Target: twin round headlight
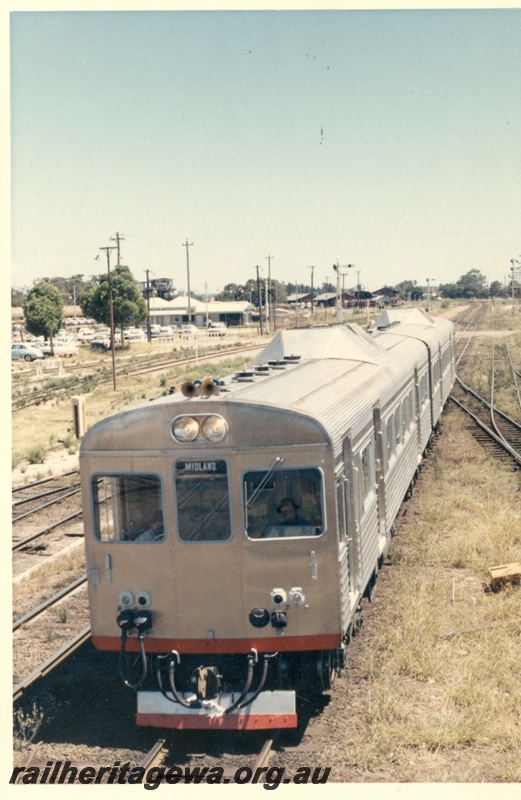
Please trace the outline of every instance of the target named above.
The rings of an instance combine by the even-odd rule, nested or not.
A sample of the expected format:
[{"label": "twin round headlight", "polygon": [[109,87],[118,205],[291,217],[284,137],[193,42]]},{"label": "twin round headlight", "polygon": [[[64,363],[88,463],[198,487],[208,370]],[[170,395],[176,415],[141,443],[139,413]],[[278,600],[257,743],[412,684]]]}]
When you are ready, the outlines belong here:
[{"label": "twin round headlight", "polygon": [[173,437],[177,442],[184,444],[194,441],[198,438],[204,437],[208,442],[218,442],[223,440],[228,430],[226,421],[221,417],[217,415],[211,415],[209,416],[181,416],[173,420],[171,429]]}]

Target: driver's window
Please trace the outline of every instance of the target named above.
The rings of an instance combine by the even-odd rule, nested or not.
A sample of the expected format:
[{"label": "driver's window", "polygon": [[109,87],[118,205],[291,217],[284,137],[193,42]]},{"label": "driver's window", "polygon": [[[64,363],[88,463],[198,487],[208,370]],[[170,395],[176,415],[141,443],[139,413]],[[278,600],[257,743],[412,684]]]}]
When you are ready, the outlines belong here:
[{"label": "driver's window", "polygon": [[318,469],[311,468],[276,470],[266,481],[267,471],[251,471],[244,475],[244,492],[246,527],[247,536],[251,539],[277,539],[293,537],[316,536],[323,533],[324,527],[322,504],[322,475]]}]

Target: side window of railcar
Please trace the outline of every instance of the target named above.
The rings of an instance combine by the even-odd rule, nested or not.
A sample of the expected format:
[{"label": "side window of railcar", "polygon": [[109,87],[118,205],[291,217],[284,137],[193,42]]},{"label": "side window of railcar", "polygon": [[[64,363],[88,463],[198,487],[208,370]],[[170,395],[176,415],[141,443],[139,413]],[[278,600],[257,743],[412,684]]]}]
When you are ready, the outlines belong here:
[{"label": "side window of railcar", "polygon": [[227,463],[223,460],[184,460],[175,462],[175,485],[178,535],[185,542],[207,542],[228,540],[231,536],[231,526],[230,503]]},{"label": "side window of railcar", "polygon": [[420,399],[422,407],[427,402],[428,398],[428,387],[427,374],[423,374],[421,378],[420,385]]},{"label": "side window of railcar", "polygon": [[397,448],[401,443],[402,439],[401,432],[401,409],[399,405],[395,412],[395,438]]},{"label": "side window of railcar", "polygon": [[362,450],[360,458],[361,460],[361,479],[362,503],[364,504],[369,497],[375,490],[374,450],[373,443],[371,443]]},{"label": "side window of railcar", "polygon": [[245,474],[243,483],[244,493],[246,532],[249,539],[269,539],[320,535],[324,530],[324,523],[322,505],[322,475],[319,469],[312,468],[289,468],[285,470],[277,470],[271,475],[266,471],[252,471]]},{"label": "side window of railcar", "polygon": [[165,536],[161,482],[158,476],[143,474],[114,474],[93,476],[92,489],[94,512],[94,528],[96,539],[107,542],[123,541],[132,542],[149,542],[162,541]]},{"label": "side window of railcar", "polygon": [[393,413],[387,421],[386,432],[387,460],[388,465],[390,461],[395,452],[396,448],[395,423],[395,418]]}]

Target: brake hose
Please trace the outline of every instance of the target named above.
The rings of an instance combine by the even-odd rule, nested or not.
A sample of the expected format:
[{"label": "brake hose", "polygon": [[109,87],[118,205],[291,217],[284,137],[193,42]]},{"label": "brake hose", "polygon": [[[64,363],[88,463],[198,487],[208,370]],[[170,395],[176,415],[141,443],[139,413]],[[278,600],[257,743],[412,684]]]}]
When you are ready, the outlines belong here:
[{"label": "brake hose", "polygon": [[272,656],[265,655],[263,659],[263,670],[260,683],[258,687],[251,697],[245,702],[240,702],[239,708],[243,708],[251,704],[258,696],[263,689],[266,681],[268,670],[268,658],[274,657]]},{"label": "brake hose", "polygon": [[143,639],[144,641],[144,632],[139,631],[137,639],[139,644],[142,666],[142,672],[141,679],[133,685],[126,676],[124,666],[124,660],[126,653],[127,630],[122,629],[120,654],[119,655],[119,672],[123,682],[129,689],[137,689],[145,682],[148,672],[147,659]]},{"label": "brake hose", "polygon": [[254,665],[256,658],[256,652],[248,654],[248,670],[246,679],[244,687],[241,693],[236,701],[230,706],[224,710],[224,714],[228,714],[232,711],[239,707],[242,702],[245,698],[251,686],[253,675]]},{"label": "brake hose", "polygon": [[[171,692],[175,699],[173,702],[177,702],[184,707],[189,708],[195,707],[196,702],[199,702],[196,697],[195,700],[189,701],[184,700],[179,694],[175,685],[175,669],[174,658],[171,658],[169,665],[169,681]],[[169,654],[172,656],[176,656],[178,663],[180,659],[178,651],[173,651]]]}]

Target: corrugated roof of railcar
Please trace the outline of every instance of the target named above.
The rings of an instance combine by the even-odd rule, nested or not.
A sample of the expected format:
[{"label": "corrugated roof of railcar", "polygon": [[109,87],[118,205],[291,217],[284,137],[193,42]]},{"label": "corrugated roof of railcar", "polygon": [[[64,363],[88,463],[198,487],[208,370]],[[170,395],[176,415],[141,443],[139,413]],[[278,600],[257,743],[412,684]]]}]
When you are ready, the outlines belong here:
[{"label": "corrugated roof of railcar", "polygon": [[[355,341],[354,353],[361,358],[363,350],[359,348],[360,341],[365,352],[372,356],[373,361],[362,361],[350,360],[351,352],[337,350],[329,357],[315,356],[315,347],[309,347],[313,335],[312,328],[309,336],[302,338],[300,352],[298,337],[291,337],[290,342],[283,334],[280,338],[276,352],[295,355],[303,354],[300,361],[272,379],[273,375],[257,382],[256,378],[239,391],[235,390],[229,398],[231,402],[252,402],[276,406],[303,413],[319,419],[334,441],[345,434],[346,427],[351,428],[354,434],[364,425],[372,414],[373,405],[378,401],[386,402],[396,392],[395,379],[402,371],[412,375],[412,369],[418,358],[418,343],[406,337],[401,337],[400,357],[384,349],[359,329],[363,335]],[[338,344],[353,335],[358,336],[358,332],[349,327],[341,336],[330,337]],[[257,365],[266,363],[264,350],[256,360]],[[323,334],[320,338],[323,344],[328,344]],[[287,351],[283,348],[289,344],[293,345]],[[346,403],[350,405],[346,416]],[[342,405],[337,401],[342,396]]]},{"label": "corrugated roof of railcar", "polygon": [[[372,404],[381,390],[391,379],[391,374],[385,366],[358,362],[352,362],[342,359],[315,359],[295,365],[282,374],[251,384],[230,396],[230,402],[250,402],[262,405],[271,405],[311,416],[321,421],[333,439],[346,429],[346,417],[349,417],[349,425],[357,426],[367,407],[372,408]],[[350,406],[346,414],[346,404]],[[341,396],[342,404],[338,403]]]},{"label": "corrugated roof of railcar", "polygon": [[421,309],[417,308],[409,308],[407,309],[390,309],[386,311],[371,325],[372,337],[377,344],[386,349],[394,347],[396,343],[394,337],[412,337],[417,338],[431,345],[439,343],[442,333],[448,340],[454,329],[453,323],[441,317],[433,317]]},{"label": "corrugated roof of railcar", "polygon": [[386,358],[381,349],[367,333],[357,325],[340,325],[336,326],[320,326],[305,328],[297,328],[280,331],[260,354],[252,362],[253,366],[298,355],[303,359],[309,360],[316,359],[340,359],[357,361],[375,364],[380,363]]},{"label": "corrugated roof of railcar", "polygon": [[[294,329],[280,332],[252,363],[252,367],[272,363],[285,366],[284,370],[271,367],[267,375],[255,374],[251,380],[228,378],[224,382],[223,391],[214,398],[220,401],[266,405],[299,412],[320,420],[336,444],[348,426],[355,432],[367,421],[367,413],[379,399],[384,401],[394,393],[394,380],[401,371],[409,369],[417,355],[417,347],[412,339],[401,337],[400,357],[396,357],[389,352],[396,343],[396,337],[385,347],[356,326],[338,326],[331,328]],[[90,440],[95,429],[117,420],[117,428],[125,427],[141,414],[149,415],[154,406],[174,406],[180,403],[198,404],[211,402],[213,398],[187,400],[180,392],[136,408],[127,410],[99,422],[88,431],[86,438]],[[349,403],[349,417],[346,421],[345,402]],[[339,406],[338,397],[343,397],[343,409]]]},{"label": "corrugated roof of railcar", "polygon": [[441,327],[436,328],[418,325],[406,325],[390,328],[392,329],[379,331],[374,334],[375,341],[385,350],[390,351],[405,339],[416,339],[426,343],[431,348],[437,348],[438,344],[442,343],[450,339],[451,331],[451,327]]}]

